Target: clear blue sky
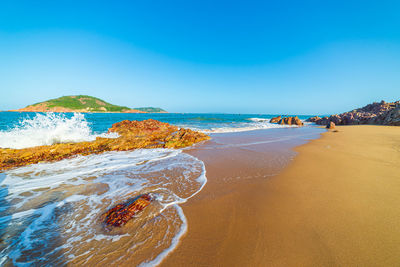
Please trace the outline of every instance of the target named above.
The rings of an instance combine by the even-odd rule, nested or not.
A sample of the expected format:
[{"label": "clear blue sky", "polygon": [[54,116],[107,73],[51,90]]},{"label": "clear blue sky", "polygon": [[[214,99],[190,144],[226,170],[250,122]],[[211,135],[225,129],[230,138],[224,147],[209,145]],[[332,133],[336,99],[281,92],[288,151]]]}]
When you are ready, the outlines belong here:
[{"label": "clear blue sky", "polygon": [[391,101],[400,99],[400,1],[283,1],[207,1],[170,0],[152,1],[15,1],[0,2],[0,110],[19,108],[29,104],[65,95],[82,94],[93,95],[113,103],[131,107],[158,106],[173,112],[279,113],[322,114],[342,112],[381,99]]}]

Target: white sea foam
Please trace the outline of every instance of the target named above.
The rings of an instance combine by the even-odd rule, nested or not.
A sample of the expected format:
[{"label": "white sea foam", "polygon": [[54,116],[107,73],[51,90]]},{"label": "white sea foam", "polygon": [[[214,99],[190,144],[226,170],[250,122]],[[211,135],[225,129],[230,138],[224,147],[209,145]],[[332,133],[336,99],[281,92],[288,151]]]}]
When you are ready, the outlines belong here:
[{"label": "white sea foam", "polygon": [[[0,211],[1,233],[8,237],[4,243],[5,247],[0,253],[0,262],[21,266],[25,264],[45,265],[84,264],[94,260],[97,264],[113,262],[114,264],[123,263],[127,255],[145,254],[149,253],[149,258],[135,264],[152,265],[159,264],[166,255],[176,248],[180,238],[187,231],[187,222],[182,210],[178,205],[186,201],[200,191],[206,183],[205,168],[203,162],[179,150],[157,149],[148,149],[129,152],[111,152],[98,155],[82,156],[53,163],[42,163],[14,169],[0,175],[0,195],[5,197],[1,200],[6,209]],[[101,214],[111,207],[141,193],[151,193],[156,200],[133,221],[134,228],[125,227],[111,233],[104,233],[99,226]],[[114,259],[120,248],[121,257]],[[151,248],[151,253],[145,250]],[[109,250],[114,252],[108,255]],[[91,248],[88,252],[87,247]]]},{"label": "white sea foam", "polygon": [[242,123],[238,124],[233,127],[228,126],[222,127],[218,127],[204,130],[200,130],[203,132],[208,133],[222,133],[239,132],[250,131],[264,129],[288,128],[295,127],[299,127],[295,125],[282,125],[274,123],[268,123],[269,119],[265,119],[253,118],[248,120],[254,121],[252,122],[246,123]]},{"label": "white sea foam", "polygon": [[0,147],[5,148],[14,148],[18,149],[30,147],[60,143],[90,141],[95,140],[98,136],[110,138],[114,138],[118,137],[117,133],[97,135],[93,133],[88,122],[82,113],[76,113],[70,118],[69,118],[62,114],[48,113],[45,115],[38,113],[32,118],[27,118],[21,121],[12,128],[5,131],[0,131]]},{"label": "white sea foam", "polygon": [[178,204],[185,202],[192,197],[202,190],[205,185],[207,182],[206,171],[205,166],[203,162],[201,162],[202,168],[202,172],[200,176],[196,179],[201,185],[196,192],[195,192],[189,197],[185,199],[182,199],[180,203],[177,203],[179,202],[173,204],[174,207],[177,211],[182,222],[182,224],[179,231],[173,238],[171,242],[171,245],[156,257],[153,260],[142,263],[140,266],[156,266],[160,264],[164,258],[176,248],[179,242],[181,237],[186,233],[188,228],[187,224],[187,220],[184,214],[182,209]]},{"label": "white sea foam", "polygon": [[249,118],[248,120],[256,122],[261,122],[270,121],[270,119],[264,118]]},{"label": "white sea foam", "polygon": [[224,123],[209,125],[204,125],[209,127],[204,127],[202,128],[197,126],[182,124],[178,126],[185,128],[191,128],[192,130],[199,131],[205,133],[226,133],[241,132],[258,130],[265,129],[288,128],[295,128],[299,126],[295,125],[283,125],[275,123],[269,123],[270,119],[266,118],[260,118],[254,117],[256,118],[248,118],[246,122],[238,122]]},{"label": "white sea foam", "polygon": [[156,257],[153,260],[144,262],[139,265],[139,267],[150,267],[159,265],[167,255],[173,251],[177,246],[179,242],[181,237],[186,233],[188,227],[187,226],[187,220],[184,214],[182,209],[179,205],[175,204],[174,203],[174,207],[177,211],[182,222],[183,222],[178,233],[173,237],[171,244],[171,246],[166,249]]}]

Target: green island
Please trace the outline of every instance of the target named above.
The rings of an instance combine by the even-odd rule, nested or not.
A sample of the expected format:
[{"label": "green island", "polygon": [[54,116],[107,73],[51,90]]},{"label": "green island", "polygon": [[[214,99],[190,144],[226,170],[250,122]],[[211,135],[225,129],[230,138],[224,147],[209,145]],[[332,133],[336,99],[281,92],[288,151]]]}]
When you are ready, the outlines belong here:
[{"label": "green island", "polygon": [[92,96],[84,95],[75,95],[71,96],[64,96],[57,98],[33,104],[21,109],[11,111],[30,112],[111,112],[134,113],[165,113],[166,111],[160,108],[156,107],[150,107],[132,108],[111,104],[101,99]]},{"label": "green island", "polygon": [[166,111],[160,108],[152,107],[141,107],[139,108],[133,108],[136,110],[142,111],[148,113],[165,113]]}]

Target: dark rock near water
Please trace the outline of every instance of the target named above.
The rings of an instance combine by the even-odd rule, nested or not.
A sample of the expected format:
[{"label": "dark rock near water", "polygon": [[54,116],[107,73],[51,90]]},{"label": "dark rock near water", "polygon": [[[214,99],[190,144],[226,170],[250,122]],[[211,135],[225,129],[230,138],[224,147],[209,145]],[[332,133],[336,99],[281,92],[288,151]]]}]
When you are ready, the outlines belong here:
[{"label": "dark rock near water", "polygon": [[128,199],[126,202],[118,204],[106,212],[103,216],[103,222],[106,228],[112,230],[109,228],[115,227],[119,227],[124,225],[130,220],[138,213],[151,203],[152,197],[148,194],[144,194],[137,197]]}]

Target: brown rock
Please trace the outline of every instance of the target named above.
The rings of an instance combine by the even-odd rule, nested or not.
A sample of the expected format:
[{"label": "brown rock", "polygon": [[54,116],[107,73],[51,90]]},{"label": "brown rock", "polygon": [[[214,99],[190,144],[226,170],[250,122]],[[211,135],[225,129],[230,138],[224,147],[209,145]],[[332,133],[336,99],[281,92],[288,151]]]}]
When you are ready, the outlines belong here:
[{"label": "brown rock", "polygon": [[334,129],[335,127],[335,123],[331,121],[331,122],[328,123],[326,127],[328,129]]},{"label": "brown rock", "polygon": [[[283,125],[285,124],[290,125],[294,125],[303,126],[303,122],[296,116],[297,117],[289,117],[281,118],[281,116],[273,118],[269,121],[272,123],[276,121],[279,124]],[[281,120],[277,121],[278,117]]]},{"label": "brown rock", "polygon": [[303,126],[303,122],[296,116],[297,117],[288,117],[282,118],[279,122],[279,124],[283,125],[287,124],[285,125],[294,125]]},{"label": "brown rock", "polygon": [[319,121],[320,119],[321,121],[321,118],[317,116],[313,116],[315,117],[312,117],[306,120],[308,122],[314,122],[315,123]]},{"label": "brown rock", "polygon": [[299,126],[303,126],[304,124],[296,115],[292,120],[292,124],[298,125]]},{"label": "brown rock", "polygon": [[177,127],[169,124],[154,120],[149,119],[142,121],[130,121],[126,120],[112,125],[108,132],[115,132],[119,134],[119,138],[98,138],[94,141],[90,142],[68,143],[49,145],[51,146],[42,146],[20,149],[0,149],[0,171],[7,169],[36,163],[44,161],[57,161],[77,155],[83,155],[98,154],[109,151],[125,151],[143,148],[180,148],[190,146],[201,141],[211,138],[203,133]]},{"label": "brown rock", "polygon": [[270,121],[270,123],[277,123],[281,120],[281,116],[279,116],[272,118]]},{"label": "brown rock", "polygon": [[130,220],[138,213],[151,203],[152,198],[149,194],[145,194],[136,197],[128,199],[125,203],[121,203],[115,206],[106,212],[103,216],[103,222],[106,228],[110,230],[110,228],[115,227],[123,226]]}]

